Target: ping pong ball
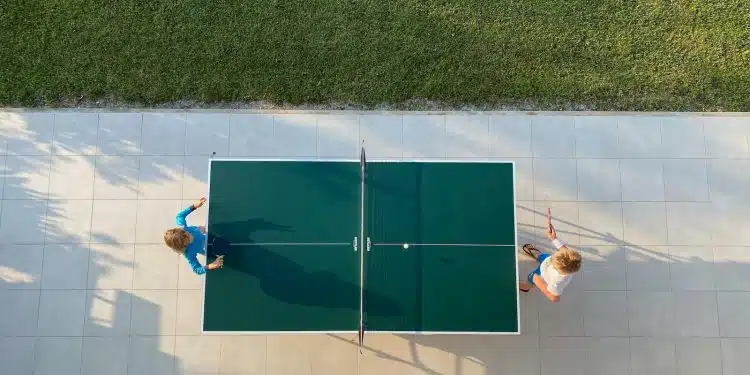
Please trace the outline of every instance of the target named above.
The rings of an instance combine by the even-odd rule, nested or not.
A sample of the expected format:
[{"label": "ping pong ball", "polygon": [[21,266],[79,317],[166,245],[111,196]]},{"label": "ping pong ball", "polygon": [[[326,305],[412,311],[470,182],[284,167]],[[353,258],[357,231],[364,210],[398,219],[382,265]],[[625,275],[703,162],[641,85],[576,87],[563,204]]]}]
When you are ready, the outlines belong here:
[{"label": "ping pong ball", "polygon": [[405,243],[404,245],[403,243],[403,248],[406,249],[408,249],[409,245]]}]

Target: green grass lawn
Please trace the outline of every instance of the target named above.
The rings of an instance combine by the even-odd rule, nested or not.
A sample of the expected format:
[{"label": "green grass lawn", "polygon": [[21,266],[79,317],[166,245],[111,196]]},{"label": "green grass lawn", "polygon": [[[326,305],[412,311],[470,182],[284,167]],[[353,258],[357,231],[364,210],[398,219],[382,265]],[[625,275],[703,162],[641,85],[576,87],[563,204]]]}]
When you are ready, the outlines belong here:
[{"label": "green grass lawn", "polygon": [[541,109],[573,103],[596,109],[670,110],[750,110],[750,2],[746,0],[568,0],[247,0],[243,1],[171,0],[8,0],[0,3],[0,106],[65,105],[75,98],[106,98],[149,105],[181,100],[216,102],[261,100],[288,104],[351,103],[369,106],[381,103],[399,104],[416,97],[458,106],[463,104],[486,105],[532,103]]}]

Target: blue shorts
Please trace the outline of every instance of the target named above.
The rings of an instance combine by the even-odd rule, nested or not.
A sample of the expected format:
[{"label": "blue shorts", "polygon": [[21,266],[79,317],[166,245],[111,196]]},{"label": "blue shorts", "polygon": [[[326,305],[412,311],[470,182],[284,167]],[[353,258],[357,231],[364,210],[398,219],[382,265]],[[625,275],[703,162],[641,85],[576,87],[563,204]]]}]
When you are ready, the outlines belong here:
[{"label": "blue shorts", "polygon": [[539,264],[539,266],[530,273],[528,274],[527,279],[529,283],[533,286],[535,286],[535,284],[533,280],[533,275],[535,274],[540,276],[541,278],[541,271],[540,267],[542,262],[550,256],[550,254],[542,253],[540,251],[540,253],[537,260]]}]

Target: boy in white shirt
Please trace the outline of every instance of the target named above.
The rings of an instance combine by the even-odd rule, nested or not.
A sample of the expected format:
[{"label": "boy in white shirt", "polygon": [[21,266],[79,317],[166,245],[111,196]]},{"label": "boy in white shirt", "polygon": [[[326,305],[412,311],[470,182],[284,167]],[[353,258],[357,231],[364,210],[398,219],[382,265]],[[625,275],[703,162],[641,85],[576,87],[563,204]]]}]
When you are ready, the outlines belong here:
[{"label": "boy in white shirt", "polygon": [[521,282],[519,285],[520,290],[524,292],[529,292],[532,286],[536,286],[548,299],[554,303],[558,302],[566,286],[569,285],[573,275],[580,270],[582,261],[580,253],[570,249],[557,238],[556,232],[551,223],[550,211],[548,208],[548,228],[547,235],[557,250],[553,255],[543,253],[530,244],[523,245],[523,251],[530,256],[539,262],[539,266],[529,274],[527,278],[528,282]]}]

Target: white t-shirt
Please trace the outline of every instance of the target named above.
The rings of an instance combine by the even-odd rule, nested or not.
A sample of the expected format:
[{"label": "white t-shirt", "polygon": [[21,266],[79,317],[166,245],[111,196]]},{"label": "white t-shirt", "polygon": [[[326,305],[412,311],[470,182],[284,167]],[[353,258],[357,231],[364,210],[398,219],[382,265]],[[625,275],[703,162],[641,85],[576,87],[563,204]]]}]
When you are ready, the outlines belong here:
[{"label": "white t-shirt", "polygon": [[565,275],[559,272],[551,263],[551,257],[547,257],[540,265],[541,276],[547,286],[548,291],[557,296],[561,296],[563,291],[571,281],[573,275]]}]

